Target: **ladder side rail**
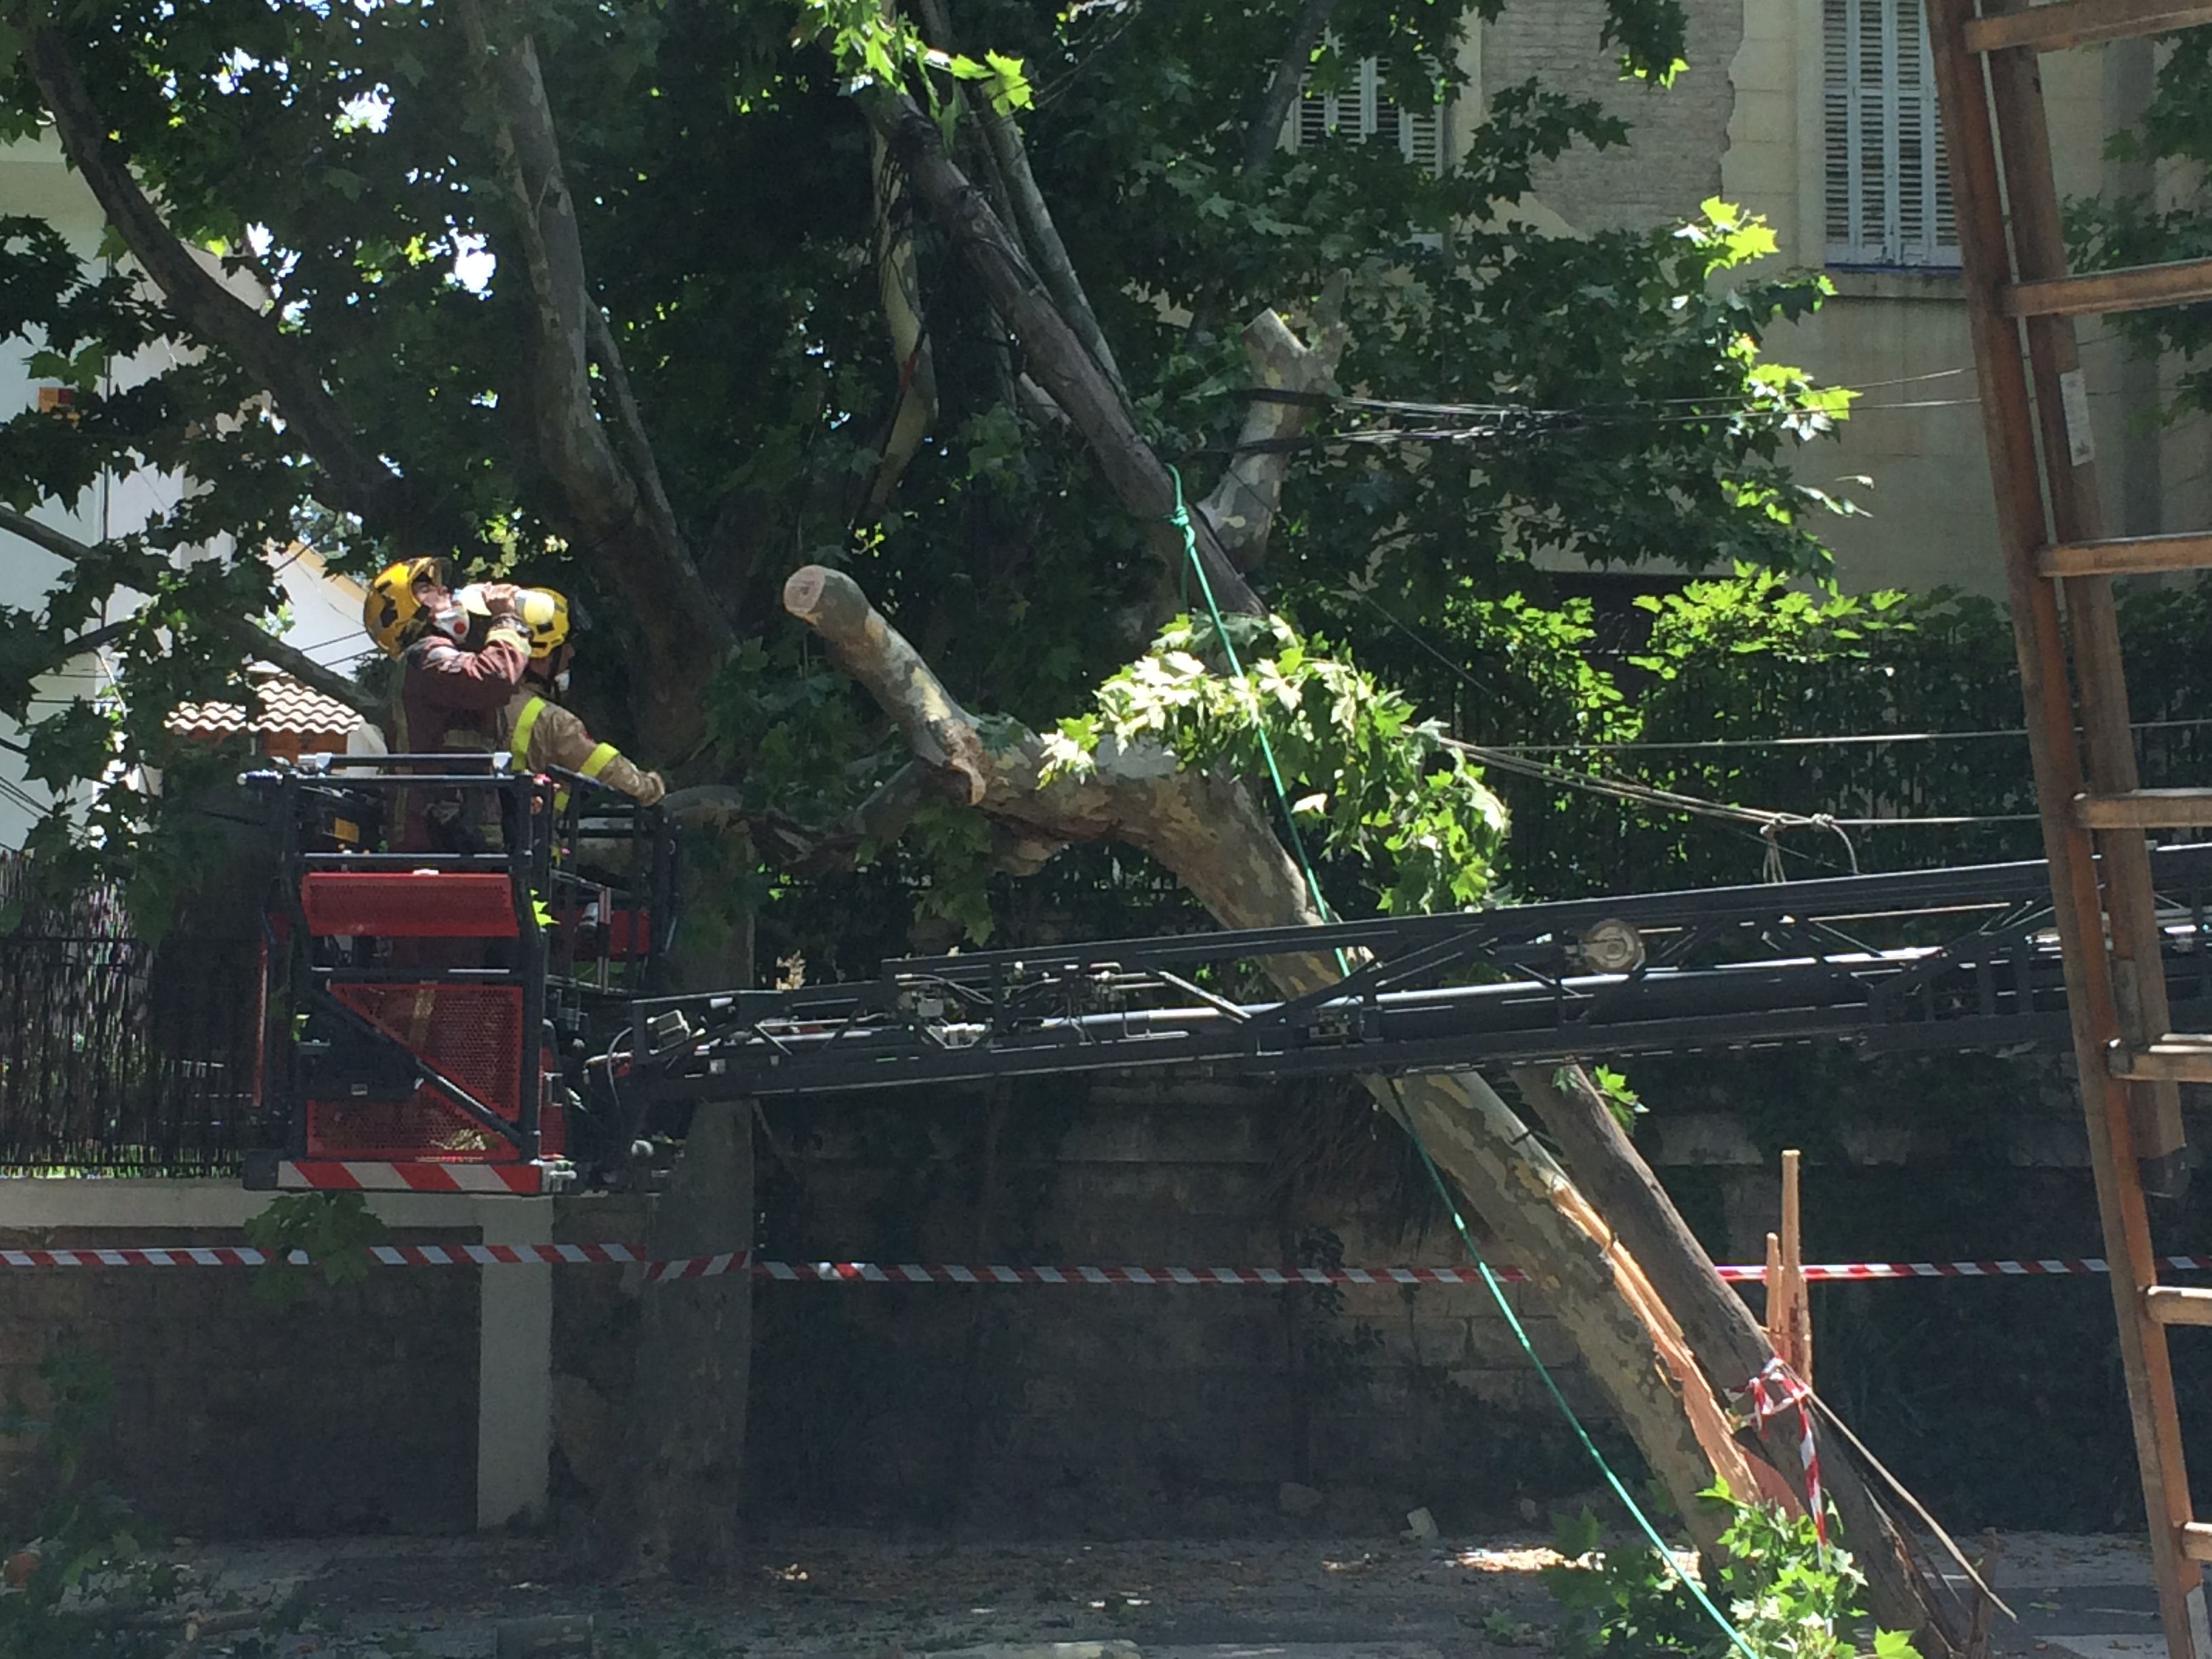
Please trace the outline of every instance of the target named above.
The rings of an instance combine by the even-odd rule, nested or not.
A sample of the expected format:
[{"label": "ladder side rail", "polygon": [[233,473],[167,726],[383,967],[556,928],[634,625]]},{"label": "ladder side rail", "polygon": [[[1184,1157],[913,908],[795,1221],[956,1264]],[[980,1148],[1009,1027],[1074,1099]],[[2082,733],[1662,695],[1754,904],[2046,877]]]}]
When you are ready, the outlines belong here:
[{"label": "ladder side rail", "polygon": [[2185,305],[2212,297],[2212,257],[2093,271],[2078,275],[2058,274],[2024,279],[2000,294],[1999,304],[2005,314],[2015,316],[2061,316],[2098,315]]},{"label": "ladder side rail", "polygon": [[[2038,58],[2017,47],[1990,54],[1988,71],[2008,197],[2015,267],[2023,280],[2063,277],[2067,258]],[[2039,422],[2054,542],[2077,543],[2102,538],[2102,507],[2090,434],[2071,431],[2075,416],[2088,419],[2075,329],[2070,317],[2029,317],[2025,325],[2035,409]],[[2065,579],[2062,590],[2072,651],[2086,775],[2090,790],[2098,796],[2133,793],[2140,785],[2111,577],[2093,574]],[[2154,896],[2144,833],[2124,829],[2096,839],[2111,933],[2112,977],[2121,1037],[2134,1048],[2154,1040],[2172,1029],[2160,957]],[[2133,1096],[2129,1114],[2141,1174],[2153,1191],[2177,1194],[2186,1176],[2185,1138],[2177,1085],[2160,1081]],[[2073,410],[2064,392],[2069,376],[2079,395]]]},{"label": "ladder side rail", "polygon": [[2031,763],[2052,886],[2075,1054],[2110,1279],[2166,1637],[2171,1659],[2212,1659],[2196,1645],[2186,1599],[2201,1577],[2180,1549],[2190,1510],[2171,1369],[2162,1334],[2146,1317],[2141,1290],[2155,1278],[2124,1085],[2106,1073],[2105,1053],[2118,1032],[2090,837],[2072,823],[2071,803],[2081,787],[2055,585],[2036,574],[2035,550],[2055,538],[2048,534],[2020,329],[1998,311],[1998,292],[2011,278],[2001,175],[1982,61],[1969,52],[1965,31],[1974,20],[1972,0],[1930,0],[1931,43],[1952,169],[1963,280],[2023,692]]}]

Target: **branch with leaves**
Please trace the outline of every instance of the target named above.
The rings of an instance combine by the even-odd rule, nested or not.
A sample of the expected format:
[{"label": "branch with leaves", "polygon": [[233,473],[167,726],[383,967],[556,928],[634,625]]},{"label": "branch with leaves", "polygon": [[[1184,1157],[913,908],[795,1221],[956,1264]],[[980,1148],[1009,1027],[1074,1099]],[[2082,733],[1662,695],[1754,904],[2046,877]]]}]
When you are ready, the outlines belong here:
[{"label": "branch with leaves", "polygon": [[404,537],[422,533],[421,503],[404,479],[363,443],[298,342],[283,331],[275,318],[234,295],[170,228],[131,173],[129,159],[110,138],[111,126],[94,104],[58,29],[42,27],[31,35],[25,53],[64,150],[92,190],[123,241],[182,322],[198,337],[231,355],[270,391],[291,428],[329,477],[337,501],[381,531]]},{"label": "branch with leaves", "polygon": [[[12,507],[0,506],[0,531],[9,532],[70,564],[106,566],[118,581],[148,593],[158,592],[174,574],[174,568],[155,554],[123,548],[94,548]],[[244,650],[269,663],[313,690],[364,714],[375,714],[381,702],[349,678],[319,663],[258,623],[241,617],[217,617],[218,630]],[[75,639],[52,662],[56,667],[69,656],[107,644],[143,625],[136,617],[118,620],[93,635]]]}]

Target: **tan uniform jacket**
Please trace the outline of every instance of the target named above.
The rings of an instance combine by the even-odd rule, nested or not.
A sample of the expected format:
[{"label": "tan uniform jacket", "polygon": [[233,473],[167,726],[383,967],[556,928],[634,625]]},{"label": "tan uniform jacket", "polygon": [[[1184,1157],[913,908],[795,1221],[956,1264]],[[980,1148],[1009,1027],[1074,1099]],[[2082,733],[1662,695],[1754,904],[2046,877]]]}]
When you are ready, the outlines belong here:
[{"label": "tan uniform jacket", "polygon": [[659,800],[665,790],[659,775],[641,770],[610,744],[596,742],[578,716],[525,685],[509,700],[502,717],[502,734],[519,766],[536,773],[556,767],[593,778],[647,805]]}]

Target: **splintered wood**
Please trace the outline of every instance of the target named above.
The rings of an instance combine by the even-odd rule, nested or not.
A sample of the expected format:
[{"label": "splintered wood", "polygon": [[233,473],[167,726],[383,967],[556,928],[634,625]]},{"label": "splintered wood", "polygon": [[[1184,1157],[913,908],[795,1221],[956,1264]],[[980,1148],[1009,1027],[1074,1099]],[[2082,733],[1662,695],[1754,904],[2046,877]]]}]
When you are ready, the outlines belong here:
[{"label": "splintered wood", "polygon": [[1800,1152],[1793,1148],[1782,1153],[1782,1222],[1780,1232],[1766,1235],[1765,1273],[1765,1332],[1771,1350],[1809,1387],[1813,1384],[1813,1339],[1802,1257],[1799,1180]]}]

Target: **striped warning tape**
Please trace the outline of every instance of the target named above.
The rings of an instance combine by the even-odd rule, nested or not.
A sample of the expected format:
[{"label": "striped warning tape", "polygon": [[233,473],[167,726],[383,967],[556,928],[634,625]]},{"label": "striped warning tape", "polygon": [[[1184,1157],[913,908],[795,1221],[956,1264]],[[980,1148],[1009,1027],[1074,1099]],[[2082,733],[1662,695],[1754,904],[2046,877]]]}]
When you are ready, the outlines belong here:
[{"label": "striped warning tape", "polygon": [[[365,1247],[372,1260],[386,1266],[479,1266],[609,1263],[641,1266],[650,1280],[710,1277],[740,1272],[776,1281],[898,1284],[1215,1285],[1463,1285],[1481,1283],[1481,1270],[1472,1267],[1431,1266],[1250,1267],[959,1265],[755,1260],[747,1251],[654,1260],[636,1247],[620,1243],[380,1245]],[[2102,1274],[2109,1270],[2103,1258],[2087,1258],[1807,1264],[1802,1270],[1808,1280],[1835,1281]],[[255,1267],[268,1264],[271,1255],[252,1247],[200,1247],[30,1249],[0,1249],[0,1267]],[[2160,1258],[2160,1266],[2178,1271],[2212,1271],[2212,1255],[2171,1255]],[[1762,1265],[1722,1265],[1717,1272],[1725,1280],[1753,1283],[1764,1279]],[[1499,1268],[1496,1277],[1513,1282],[1525,1277],[1518,1269]],[[310,1258],[296,1249],[286,1260],[304,1265]]]}]

